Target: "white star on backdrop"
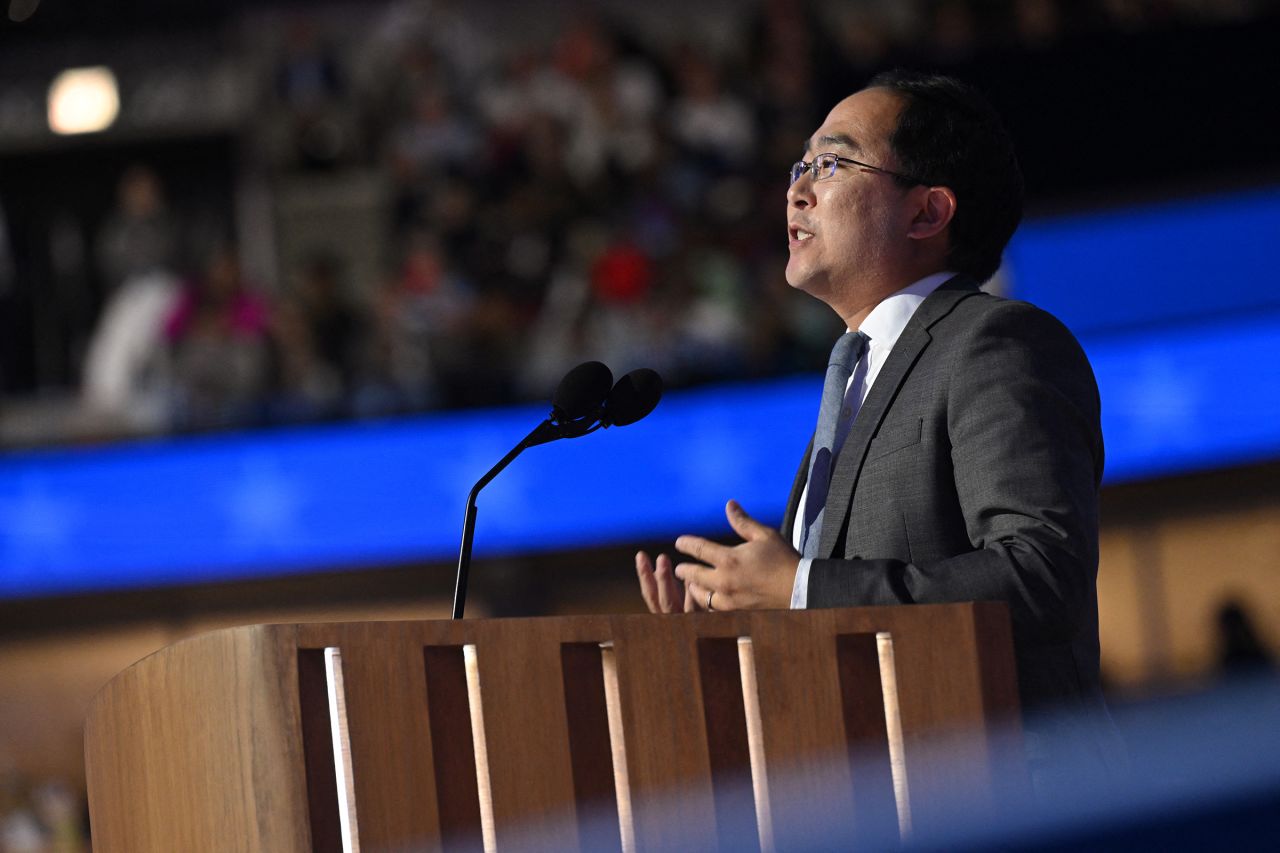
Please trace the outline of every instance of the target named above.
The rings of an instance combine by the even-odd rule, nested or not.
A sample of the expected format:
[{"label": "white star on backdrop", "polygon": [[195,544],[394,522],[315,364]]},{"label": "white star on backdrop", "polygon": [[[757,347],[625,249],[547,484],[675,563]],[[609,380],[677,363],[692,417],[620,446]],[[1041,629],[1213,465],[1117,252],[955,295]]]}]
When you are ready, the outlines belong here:
[{"label": "white star on backdrop", "polygon": [[269,551],[286,551],[304,537],[300,516],[304,501],[304,489],[282,469],[278,461],[268,456],[257,456],[244,459],[237,474],[232,475],[220,502],[229,521],[228,538],[238,547]]}]

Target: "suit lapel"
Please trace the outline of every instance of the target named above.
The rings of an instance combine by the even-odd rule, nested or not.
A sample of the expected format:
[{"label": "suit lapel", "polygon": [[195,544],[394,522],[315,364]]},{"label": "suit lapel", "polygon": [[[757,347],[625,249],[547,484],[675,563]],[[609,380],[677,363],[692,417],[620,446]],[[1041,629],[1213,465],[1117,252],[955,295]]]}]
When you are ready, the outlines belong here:
[{"label": "suit lapel", "polygon": [[921,303],[895,344],[855,419],[833,471],[821,536],[819,554],[826,556],[833,555],[847,516],[871,440],[876,434],[885,415],[920,356],[931,341],[930,327],[945,316],[962,300],[980,292],[972,280],[964,276],[956,276],[942,285]]},{"label": "suit lapel", "polygon": [[782,536],[786,542],[793,543],[793,534],[796,517],[799,511],[800,500],[807,482],[810,456],[813,445],[813,438],[811,437],[800,464],[788,500],[781,529]]}]

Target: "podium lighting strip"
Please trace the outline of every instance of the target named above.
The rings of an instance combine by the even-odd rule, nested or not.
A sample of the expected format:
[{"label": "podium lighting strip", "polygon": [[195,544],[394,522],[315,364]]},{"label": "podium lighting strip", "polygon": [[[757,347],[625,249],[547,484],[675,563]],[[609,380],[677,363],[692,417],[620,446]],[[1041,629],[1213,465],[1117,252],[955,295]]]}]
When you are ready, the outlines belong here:
[{"label": "podium lighting strip", "polygon": [[341,651],[336,647],[327,647],[324,651],[326,682],[330,719],[341,838],[344,853],[359,853],[358,825],[356,814],[353,777],[351,771],[351,753],[342,668]]},{"label": "podium lighting strip", "polygon": [[620,832],[620,842],[622,853],[636,853],[636,840],[629,781],[616,658],[612,641],[606,641],[600,645],[606,708]]},{"label": "podium lighting strip", "polygon": [[760,709],[753,645],[750,636],[738,637],[738,653],[745,714],[747,740],[760,846],[762,853],[772,853],[775,849],[766,762],[763,740],[763,728]]},{"label": "podium lighting strip", "polygon": [[463,654],[476,772],[483,847],[486,853],[496,851],[496,833],[488,757],[478,663],[477,650],[475,644],[465,644],[463,648]]},{"label": "podium lighting strip", "polygon": [[877,649],[886,722],[886,730],[893,788],[897,811],[900,836],[904,842],[910,837],[912,823],[908,784],[904,754],[904,743],[897,685],[895,660],[892,635],[887,632],[877,632],[876,637]]}]

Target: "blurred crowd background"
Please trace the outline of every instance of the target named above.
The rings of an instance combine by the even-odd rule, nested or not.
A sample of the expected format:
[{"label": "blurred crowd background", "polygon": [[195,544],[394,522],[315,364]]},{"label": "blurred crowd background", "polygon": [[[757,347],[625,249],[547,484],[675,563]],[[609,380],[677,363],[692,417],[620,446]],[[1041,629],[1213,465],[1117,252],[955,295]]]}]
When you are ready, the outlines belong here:
[{"label": "blurred crowd background", "polygon": [[[566,368],[592,357],[619,369],[651,365],[674,387],[818,371],[838,328],[821,304],[787,293],[783,209],[787,170],[828,108],[880,70],[898,65],[951,72],[987,91],[1008,122],[1023,161],[1032,215],[1272,182],[1280,175],[1274,124],[1280,4],[1266,0],[1021,0],[602,2],[406,0],[335,3],[140,0],[112,3],[12,0],[0,29],[0,446],[7,450],[189,432],[331,421],[544,400]],[[0,720],[21,722],[0,745],[0,850],[79,849],[85,844],[78,734],[70,732],[94,687],[140,654],[197,630],[264,619],[241,590],[205,596],[219,604],[134,597],[120,614],[89,608],[120,631],[78,634],[76,609],[5,632],[1,679]],[[1113,501],[1103,557],[1117,568],[1103,600],[1139,607],[1154,554],[1195,552],[1197,538],[1154,544],[1151,493],[1137,486]],[[122,110],[109,131],[73,137],[51,133],[45,111],[49,80],[63,68],[111,68]],[[1269,640],[1251,621],[1252,600],[1221,601],[1205,639],[1211,670],[1270,666]],[[1119,646],[1148,644],[1116,665],[1131,681],[1166,678],[1177,668],[1163,648],[1178,625],[1168,617],[1153,628],[1108,627]],[[410,587],[402,577],[310,591],[313,617],[423,616],[423,609],[342,610],[337,601],[370,582],[390,600]],[[546,601],[524,564],[489,565],[491,613],[517,598],[525,614]],[[1255,551],[1276,540],[1276,513],[1243,507]],[[630,591],[586,592],[565,607],[635,607]],[[296,586],[252,591],[290,617]],[[1269,490],[1271,470],[1235,492]],[[572,566],[625,554],[556,557]],[[1171,510],[1208,518],[1185,501]]]},{"label": "blurred crowd background", "polygon": [[[589,356],[613,365],[653,366],[673,385],[787,374],[820,366],[834,327],[822,305],[787,298],[782,210],[788,168],[830,105],[882,68],[900,65],[948,70],[986,89],[1010,122],[1026,169],[1032,210],[1109,199],[1280,165],[1278,149],[1265,142],[1266,111],[1236,108],[1267,90],[1256,46],[1275,35],[1274,3],[1200,0],[984,0],[902,3],[743,2],[570,4],[428,0],[334,4],[214,2],[89,4],[48,0],[22,21],[11,20],[34,4],[13,2],[0,46],[0,440],[9,446],[370,416],[544,399],[565,369]],[[45,89],[53,71],[74,64],[110,67],[125,108],[107,133],[57,138],[46,128]]]}]

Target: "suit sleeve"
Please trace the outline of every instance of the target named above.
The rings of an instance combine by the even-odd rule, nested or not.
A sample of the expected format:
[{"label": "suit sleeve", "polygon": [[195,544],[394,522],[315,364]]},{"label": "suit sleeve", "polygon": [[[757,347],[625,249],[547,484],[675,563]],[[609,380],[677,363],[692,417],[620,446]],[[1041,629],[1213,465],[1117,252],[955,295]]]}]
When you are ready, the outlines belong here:
[{"label": "suit sleeve", "polygon": [[1068,641],[1084,622],[1096,581],[1098,549],[1098,490],[1103,462],[1099,397],[1092,371],[1076,340],[1054,317],[1023,303],[1007,302],[983,315],[956,344],[945,392],[946,435],[950,446],[950,471],[938,470],[938,477],[951,477],[970,548],[935,561],[916,564],[900,559],[903,555],[858,555],[866,559],[815,559],[810,571],[808,605],[820,607],[996,600],[1008,602],[1016,633],[1039,642]]}]

